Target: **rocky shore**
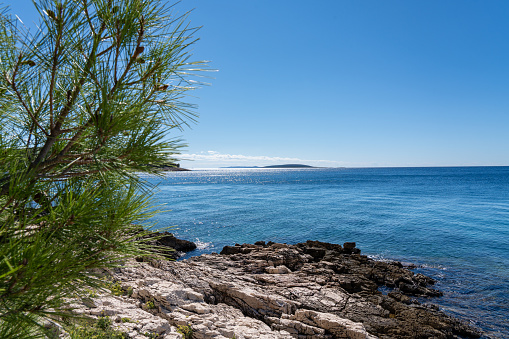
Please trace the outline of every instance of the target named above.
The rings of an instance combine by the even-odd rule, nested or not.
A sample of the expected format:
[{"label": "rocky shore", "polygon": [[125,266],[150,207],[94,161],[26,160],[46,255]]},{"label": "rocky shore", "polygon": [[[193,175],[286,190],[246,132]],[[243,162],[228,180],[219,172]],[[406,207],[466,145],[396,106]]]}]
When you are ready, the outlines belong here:
[{"label": "rocky shore", "polygon": [[[109,316],[115,327],[126,333],[129,338],[186,338],[176,329],[192,331],[192,338],[428,338],[480,338],[479,331],[443,313],[430,302],[442,293],[433,288],[434,280],[421,274],[415,274],[400,263],[375,261],[361,254],[355,243],[333,244],[313,241],[294,245],[261,242],[226,247],[218,254],[207,254],[181,261],[155,260],[144,262],[133,261],[109,274],[125,293],[117,296],[98,295],[83,302],[75,302],[76,312],[94,317]],[[386,295],[378,290],[383,286]]]}]

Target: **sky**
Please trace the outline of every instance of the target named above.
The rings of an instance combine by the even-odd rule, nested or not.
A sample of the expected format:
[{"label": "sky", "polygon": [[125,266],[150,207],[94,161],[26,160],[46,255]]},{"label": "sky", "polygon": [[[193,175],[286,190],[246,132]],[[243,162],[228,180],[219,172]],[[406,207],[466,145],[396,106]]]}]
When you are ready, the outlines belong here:
[{"label": "sky", "polygon": [[[170,137],[182,137],[188,145],[181,154],[181,167],[204,168],[231,166],[258,166],[293,163],[332,167],[467,166],[509,166],[509,2],[505,0],[431,0],[427,1],[385,0],[322,0],[312,1],[290,0],[183,0],[175,6],[176,15],[192,10],[189,17],[192,26],[202,26],[197,35],[200,39],[193,47],[193,60],[210,60],[210,68],[219,70],[211,74],[210,85],[194,91],[188,101],[198,106],[199,122]],[[30,0],[11,0],[3,2],[26,23],[38,20]]]}]

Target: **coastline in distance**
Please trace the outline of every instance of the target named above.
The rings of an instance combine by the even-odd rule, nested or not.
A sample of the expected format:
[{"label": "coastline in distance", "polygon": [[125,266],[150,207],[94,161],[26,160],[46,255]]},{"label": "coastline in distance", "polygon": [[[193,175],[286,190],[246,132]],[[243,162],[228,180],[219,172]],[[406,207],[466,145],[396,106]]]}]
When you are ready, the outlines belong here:
[{"label": "coastline in distance", "polygon": [[282,165],[278,165],[258,166],[236,166],[220,167],[223,168],[271,168],[326,168],[324,167],[318,167],[302,164],[283,164]]}]

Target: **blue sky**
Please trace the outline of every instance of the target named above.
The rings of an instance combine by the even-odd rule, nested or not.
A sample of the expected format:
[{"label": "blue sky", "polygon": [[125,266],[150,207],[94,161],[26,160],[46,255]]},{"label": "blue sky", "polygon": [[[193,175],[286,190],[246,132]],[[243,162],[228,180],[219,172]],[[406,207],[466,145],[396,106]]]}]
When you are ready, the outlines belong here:
[{"label": "blue sky", "polygon": [[[322,166],[432,166],[509,165],[509,1],[454,1],[369,1],[323,0],[319,1],[281,0],[184,0],[175,7],[181,13],[194,8],[190,16],[191,25],[204,26],[198,33],[200,40],[194,47],[195,60],[211,60],[211,67],[219,70],[208,86],[196,91],[190,101],[198,105],[199,123],[175,136],[182,136],[189,145],[181,157],[195,161],[182,161],[183,166],[192,168],[246,165],[264,165],[296,162]],[[4,1],[26,22],[37,20],[29,0]]]}]

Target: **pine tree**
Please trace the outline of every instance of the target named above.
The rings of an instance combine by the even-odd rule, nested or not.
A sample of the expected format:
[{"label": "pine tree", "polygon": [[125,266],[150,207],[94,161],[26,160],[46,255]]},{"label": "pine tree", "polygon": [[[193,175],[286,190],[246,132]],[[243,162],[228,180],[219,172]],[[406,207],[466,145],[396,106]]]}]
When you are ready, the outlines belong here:
[{"label": "pine tree", "polygon": [[174,17],[172,8],[157,0],[42,0],[33,2],[42,18],[35,33],[28,31],[21,22],[4,11],[0,20],[0,338],[27,338],[44,336],[44,319],[61,319],[66,316],[65,299],[80,294],[86,286],[96,286],[97,280],[91,272],[98,268],[114,267],[123,258],[138,255],[144,251],[136,233],[139,226],[151,216],[150,193],[138,175],[141,171],[155,173],[159,166],[173,160],[182,144],[180,140],[166,138],[171,130],[180,129],[195,119],[193,107],[183,101],[186,93],[201,84],[193,79],[206,66],[204,62],[191,62],[189,48],[195,41],[196,29],[190,28],[186,16]]}]

